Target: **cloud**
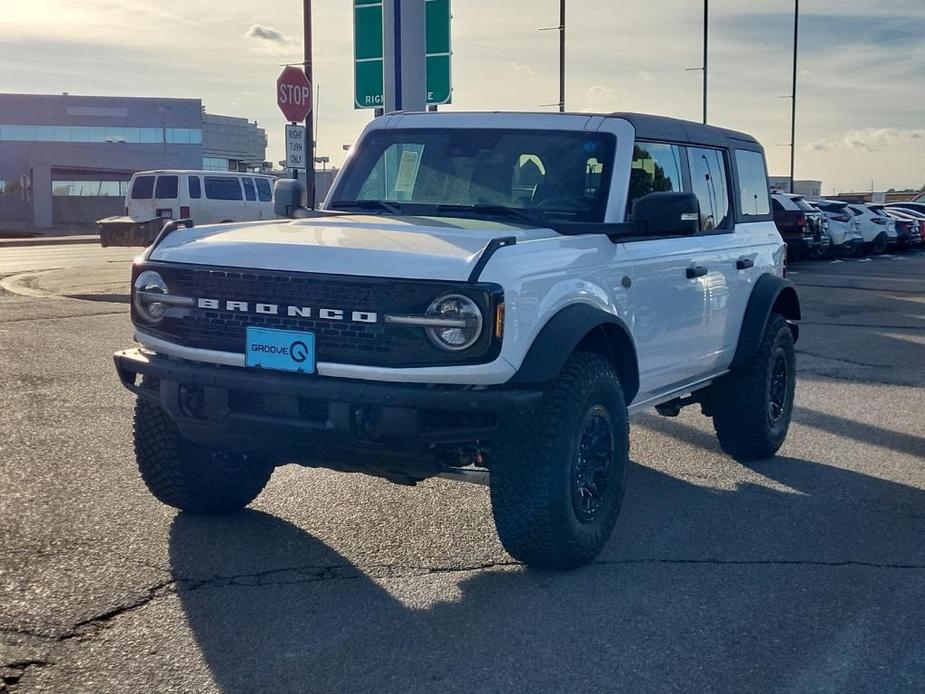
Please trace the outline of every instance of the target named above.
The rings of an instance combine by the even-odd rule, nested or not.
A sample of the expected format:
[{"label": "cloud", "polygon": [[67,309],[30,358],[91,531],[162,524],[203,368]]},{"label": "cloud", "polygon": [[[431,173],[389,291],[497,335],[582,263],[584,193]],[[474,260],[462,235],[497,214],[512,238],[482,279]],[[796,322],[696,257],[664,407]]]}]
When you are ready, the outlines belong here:
[{"label": "cloud", "polygon": [[281,32],[269,26],[256,24],[251,26],[244,36],[252,41],[252,45],[248,48],[248,52],[254,54],[275,57],[291,57],[298,53],[301,45]]},{"label": "cloud", "polygon": [[509,69],[515,76],[522,77],[534,77],[536,73],[530,65],[511,61],[509,64]]},{"label": "cloud", "polygon": [[252,25],[245,35],[246,38],[259,40],[263,40],[280,44],[285,44],[289,43],[289,39],[280,32],[270,27],[259,25]]},{"label": "cloud", "polygon": [[806,144],[806,150],[815,151],[851,150],[873,152],[880,151],[889,147],[912,142],[925,143],[925,129],[869,128],[846,131],[840,135]]},{"label": "cloud", "polygon": [[616,90],[612,88],[600,85],[593,85],[586,90],[582,96],[582,102],[581,111],[593,113],[604,113],[614,111],[618,102],[618,96]]}]

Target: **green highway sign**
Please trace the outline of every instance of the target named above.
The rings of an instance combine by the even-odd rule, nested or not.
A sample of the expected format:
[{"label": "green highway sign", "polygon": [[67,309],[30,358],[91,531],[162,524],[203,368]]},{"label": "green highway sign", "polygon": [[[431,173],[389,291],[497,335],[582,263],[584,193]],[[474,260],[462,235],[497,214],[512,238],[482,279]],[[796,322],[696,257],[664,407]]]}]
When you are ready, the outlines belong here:
[{"label": "green highway sign", "polygon": [[[384,103],[382,5],[382,0],[354,0],[354,16],[355,108],[362,109],[382,107]],[[451,102],[451,23],[450,0],[425,0],[426,18],[426,80],[428,104],[445,104]]]}]

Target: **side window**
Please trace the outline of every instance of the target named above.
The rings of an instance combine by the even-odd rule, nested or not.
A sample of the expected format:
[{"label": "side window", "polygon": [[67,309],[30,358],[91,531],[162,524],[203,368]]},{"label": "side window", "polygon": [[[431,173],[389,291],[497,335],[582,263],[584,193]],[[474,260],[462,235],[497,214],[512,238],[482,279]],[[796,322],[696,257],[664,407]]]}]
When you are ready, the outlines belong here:
[{"label": "side window", "polygon": [[188,181],[188,189],[190,198],[195,199],[201,198],[201,184],[199,176],[189,176]]},{"label": "side window", "polygon": [[635,200],[651,192],[682,191],[682,168],[681,147],[667,144],[638,142],[634,146],[633,159],[630,174],[628,202],[628,211],[632,213],[632,205]]},{"label": "side window", "polygon": [[772,199],[773,210],[776,212],[783,212],[784,208],[782,204],[775,198]]},{"label": "side window", "polygon": [[256,201],[256,196],[253,178],[246,177],[242,179],[243,187],[245,196],[248,201]]},{"label": "side window", "polygon": [[206,176],[204,182],[205,192],[207,199],[226,200],[234,200],[239,201],[243,199],[239,178],[226,176]]},{"label": "side window", "polygon": [[151,199],[153,195],[155,178],[154,176],[140,176],[135,179],[132,187],[131,198],[136,200],[147,199]]},{"label": "side window", "polygon": [[272,190],[269,181],[263,178],[255,178],[258,197],[261,202],[268,202],[272,200]]},{"label": "side window", "polygon": [[162,175],[157,178],[155,193],[155,198],[160,199],[176,199],[178,194],[178,176],[174,175]]},{"label": "side window", "polygon": [[699,199],[702,231],[726,228],[729,210],[728,187],[723,151],[715,149],[690,147],[688,151],[692,191]]},{"label": "side window", "polygon": [[768,215],[770,211],[769,192],[764,159],[760,152],[744,150],[735,150],[740,196],[740,209],[743,217]]}]

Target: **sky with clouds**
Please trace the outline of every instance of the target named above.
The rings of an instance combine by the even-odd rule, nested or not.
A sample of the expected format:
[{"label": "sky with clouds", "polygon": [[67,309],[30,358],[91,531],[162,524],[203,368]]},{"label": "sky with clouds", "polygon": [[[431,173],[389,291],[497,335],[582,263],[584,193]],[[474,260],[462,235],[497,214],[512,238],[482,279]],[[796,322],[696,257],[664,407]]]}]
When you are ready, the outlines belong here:
[{"label": "sky with clouds", "polygon": [[[275,80],[281,64],[301,61],[301,0],[266,2],[233,0],[0,0],[0,91],[10,92],[199,97],[211,113],[246,116],[268,129],[271,159],[281,159],[284,120],[275,105]],[[925,184],[925,0],[805,0],[801,5],[796,177],[823,179],[825,190],[919,187]],[[685,70],[702,64],[702,3],[698,0],[568,0],[567,104],[570,111],[641,111],[699,120],[701,111],[701,73]],[[755,134],[767,149],[771,173],[788,173],[790,124],[790,94],[793,0],[714,0],[710,4],[710,122]],[[536,31],[559,23],[556,0],[453,0],[453,109],[552,110],[540,106],[557,101],[558,49],[556,32]],[[353,109],[351,0],[314,0],[315,82],[319,88],[319,153],[341,161],[343,144],[353,141],[372,113]]]}]

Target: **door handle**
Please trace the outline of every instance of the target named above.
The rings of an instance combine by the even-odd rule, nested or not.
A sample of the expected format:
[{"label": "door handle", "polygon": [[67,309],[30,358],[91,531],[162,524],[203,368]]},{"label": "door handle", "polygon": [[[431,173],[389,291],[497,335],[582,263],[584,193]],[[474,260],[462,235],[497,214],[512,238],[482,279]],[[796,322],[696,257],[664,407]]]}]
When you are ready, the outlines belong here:
[{"label": "door handle", "polygon": [[736,262],[736,268],[739,270],[743,270],[748,269],[754,267],[754,259],[746,257],[740,257]]},{"label": "door handle", "polygon": [[697,265],[686,268],[686,276],[688,279],[692,279],[704,276],[708,273],[708,269],[704,266]]}]

